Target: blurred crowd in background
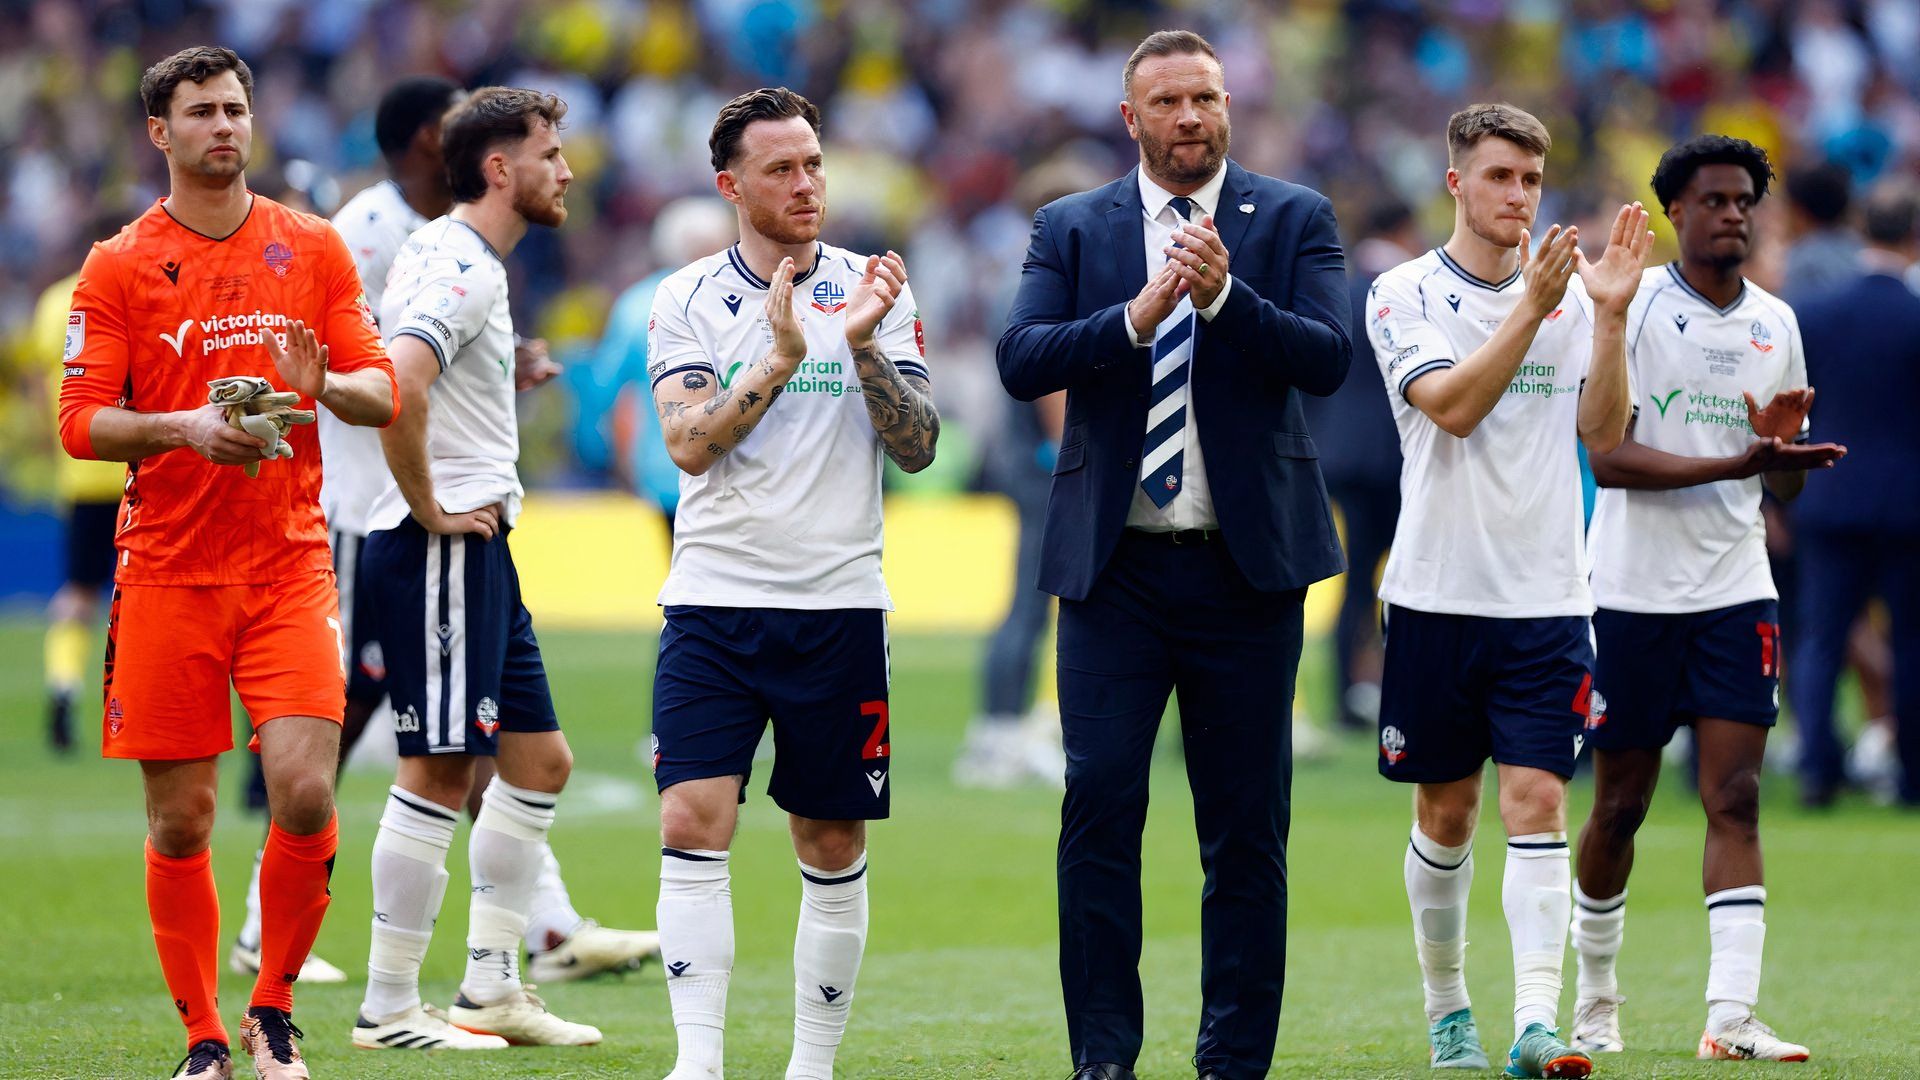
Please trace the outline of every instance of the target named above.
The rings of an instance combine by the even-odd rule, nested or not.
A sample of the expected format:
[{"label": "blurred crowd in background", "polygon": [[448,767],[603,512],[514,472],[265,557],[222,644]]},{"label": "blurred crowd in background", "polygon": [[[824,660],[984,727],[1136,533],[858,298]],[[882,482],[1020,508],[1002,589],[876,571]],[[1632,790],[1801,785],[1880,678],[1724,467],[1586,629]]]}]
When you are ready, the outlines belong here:
[{"label": "blurred crowd in background", "polygon": [[[1900,0],[939,0],[0,0],[0,220],[0,506],[56,501],[51,395],[57,360],[29,332],[42,291],[74,272],[87,249],[164,193],[165,163],[147,141],[135,87],[147,63],[189,43],[220,42],[248,59],[257,79],[253,189],[324,214],[382,175],[371,119],[382,90],[405,73],[544,88],[567,100],[566,153],[575,174],[565,229],[533,232],[510,259],[516,327],[546,339],[568,372],[556,391],[522,398],[523,473],[530,487],[614,487],[647,494],[648,410],[639,407],[642,335],[610,314],[627,288],[690,257],[654,227],[676,199],[715,199],[706,138],[720,104],[760,85],[790,85],[822,105],[829,184],[826,240],[855,250],[903,253],[924,321],[944,422],[940,461],[926,475],[888,478],[905,490],[1005,489],[1004,474],[1032,467],[1042,428],[1001,392],[992,359],[1037,204],[1117,177],[1137,160],[1118,113],[1123,62],[1142,35],[1166,25],[1197,29],[1219,48],[1231,97],[1232,156],[1250,169],[1317,187],[1334,199],[1353,271],[1365,277],[1447,236],[1454,208],[1444,186],[1446,117],[1470,101],[1508,100],[1540,115],[1554,137],[1540,222],[1577,223],[1597,237],[1620,201],[1650,197],[1648,178],[1666,146],[1704,130],[1744,137],[1768,149],[1784,181],[1764,207],[1751,278],[1791,300],[1845,281],[1860,243],[1861,207],[1920,181],[1920,3]],[[1356,518],[1366,488],[1392,487],[1399,458],[1378,374],[1363,344],[1348,389],[1373,404],[1370,421],[1337,409],[1315,414],[1326,473],[1353,526],[1391,536],[1391,522]],[[1368,683],[1364,648],[1341,656],[1342,683]],[[1667,223],[1656,213],[1657,260],[1674,255]],[[1365,696],[1347,701],[1350,722],[1364,721]]]},{"label": "blurred crowd in background", "polygon": [[[713,193],[706,139],[718,104],[745,88],[789,84],[824,106],[830,183],[829,240],[859,250],[899,249],[906,257],[938,367],[950,441],[930,485],[972,484],[1003,407],[990,357],[1039,199],[1119,175],[1135,158],[1116,110],[1124,58],[1143,33],[1167,24],[1197,28],[1220,47],[1232,96],[1233,155],[1248,168],[1315,186],[1334,197],[1350,248],[1382,202],[1411,206],[1421,243],[1442,239],[1451,221],[1441,133],[1448,113],[1470,100],[1507,99],[1539,113],[1555,136],[1542,220],[1592,221],[1620,199],[1642,197],[1658,154],[1675,139],[1710,129],[1768,146],[1786,171],[1831,158],[1860,186],[1915,175],[1920,156],[1920,7],[1907,0],[1676,0],[1644,4],[1610,0],[1202,0],[1166,4],[1105,0],[328,0],[0,0],[10,32],[0,56],[0,433],[5,489],[30,500],[51,490],[44,358],[25,343],[39,292],[74,271],[89,242],[127,220],[164,190],[164,161],[148,144],[135,88],[145,64],[185,44],[214,40],[239,50],[257,72],[255,189],[328,212],[380,174],[371,115],[382,89],[407,72],[552,89],[569,102],[567,152],[576,175],[566,230],[532,235],[514,257],[516,323],[543,335],[575,370],[568,393],[529,400],[526,472],[535,484],[619,484],[631,480],[622,425],[605,422],[616,364],[592,371],[613,299],[662,262],[649,231],[660,210],[676,197]],[[1778,275],[1778,259],[1762,258],[1755,276]]]}]

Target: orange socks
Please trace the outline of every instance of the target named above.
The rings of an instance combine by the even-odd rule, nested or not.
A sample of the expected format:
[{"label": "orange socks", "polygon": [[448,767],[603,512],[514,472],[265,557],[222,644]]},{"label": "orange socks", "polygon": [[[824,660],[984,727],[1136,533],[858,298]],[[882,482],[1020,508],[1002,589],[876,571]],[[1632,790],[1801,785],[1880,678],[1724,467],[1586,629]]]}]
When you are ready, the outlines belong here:
[{"label": "orange socks", "polygon": [[276,824],[270,827],[260,868],[260,890],[262,915],[260,972],[249,1004],[292,1012],[292,987],[313,946],[330,900],[329,882],[337,846],[337,815],[318,834],[296,835],[282,831]]},{"label": "orange socks", "polygon": [[217,1012],[217,956],[219,940],[219,903],[208,850],[180,859],[159,854],[148,842],[146,849],[146,891],[153,931],[162,971],[175,1005],[187,1027],[187,1046],[209,1038],[227,1044],[228,1034]]}]

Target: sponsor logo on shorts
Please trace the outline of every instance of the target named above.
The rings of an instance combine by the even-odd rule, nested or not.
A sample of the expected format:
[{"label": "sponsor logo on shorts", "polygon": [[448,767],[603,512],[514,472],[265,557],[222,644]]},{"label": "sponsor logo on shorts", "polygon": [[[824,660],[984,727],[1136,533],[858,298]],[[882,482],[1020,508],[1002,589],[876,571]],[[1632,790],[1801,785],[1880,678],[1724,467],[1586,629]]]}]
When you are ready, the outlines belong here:
[{"label": "sponsor logo on shorts", "polygon": [[1380,741],[1381,753],[1390,765],[1399,763],[1406,758],[1406,740],[1404,735],[1396,726],[1388,725],[1383,729]]},{"label": "sponsor logo on shorts", "polygon": [[107,728],[110,736],[118,736],[124,729],[124,714],[120,703],[117,697],[110,699],[107,710]]},{"label": "sponsor logo on shorts", "polygon": [[492,736],[499,727],[499,711],[497,703],[490,697],[482,697],[476,708],[476,725],[485,735]]},{"label": "sponsor logo on shorts", "polygon": [[[1607,718],[1607,703],[1602,693],[1596,689],[1591,692],[1587,714],[1584,726],[1585,730],[1591,731],[1603,726]],[[1578,742],[1575,749],[1578,754]]]},{"label": "sponsor logo on shorts", "polygon": [[397,713],[395,717],[395,728],[398,733],[418,733],[421,729],[420,715],[414,706],[408,705],[405,709]]},{"label": "sponsor logo on shorts", "polygon": [[378,641],[368,641],[362,648],[359,654],[358,661],[361,671],[370,678],[376,681],[384,681],[387,674],[382,647]]},{"label": "sponsor logo on shorts", "polygon": [[650,754],[653,770],[657,771],[662,759],[659,736],[655,734],[651,736]]}]

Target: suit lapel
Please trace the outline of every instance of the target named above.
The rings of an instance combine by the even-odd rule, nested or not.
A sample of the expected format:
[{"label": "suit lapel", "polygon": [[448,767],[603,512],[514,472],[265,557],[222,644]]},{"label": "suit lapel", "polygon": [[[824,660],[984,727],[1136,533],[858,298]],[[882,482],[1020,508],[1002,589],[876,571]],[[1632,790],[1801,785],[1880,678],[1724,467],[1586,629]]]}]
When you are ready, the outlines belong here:
[{"label": "suit lapel", "polygon": [[1120,181],[1112,206],[1106,214],[1113,248],[1113,265],[1118,268],[1124,287],[1124,296],[1129,299],[1136,295],[1145,287],[1148,278],[1144,250],[1144,206],[1140,196],[1136,168]]},{"label": "suit lapel", "polygon": [[[1253,198],[1254,190],[1249,174],[1230,159],[1226,166],[1227,172],[1215,214],[1215,229],[1228,253],[1230,260],[1237,262],[1240,256],[1240,246],[1258,210],[1257,203]],[[1244,205],[1255,206],[1255,211],[1243,212],[1240,208]]]}]

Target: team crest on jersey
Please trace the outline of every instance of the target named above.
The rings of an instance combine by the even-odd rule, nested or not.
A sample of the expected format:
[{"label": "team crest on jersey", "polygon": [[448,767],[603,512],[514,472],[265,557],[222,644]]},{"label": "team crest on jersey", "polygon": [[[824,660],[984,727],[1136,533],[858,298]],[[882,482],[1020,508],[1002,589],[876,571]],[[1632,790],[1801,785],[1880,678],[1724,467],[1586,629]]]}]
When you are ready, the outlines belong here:
[{"label": "team crest on jersey", "polygon": [[839,313],[846,307],[845,291],[838,283],[831,280],[822,280],[816,284],[813,290],[812,306],[817,310],[830,315]]},{"label": "team crest on jersey", "polygon": [[476,725],[485,735],[492,736],[499,726],[499,711],[497,703],[490,697],[482,697],[476,708]]},{"label": "team crest on jersey", "polygon": [[293,250],[283,243],[276,241],[267,245],[263,252],[263,259],[276,276],[284,278],[289,272],[294,256]]},{"label": "team crest on jersey", "polygon": [[1389,764],[1397,764],[1406,757],[1406,742],[1404,734],[1395,726],[1389,725],[1383,729],[1380,741],[1381,753]]},{"label": "team crest on jersey", "polygon": [[1750,327],[1751,343],[1757,350],[1763,353],[1771,352],[1773,348],[1771,341],[1772,334],[1769,328],[1761,322],[1756,320]]}]

